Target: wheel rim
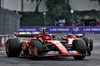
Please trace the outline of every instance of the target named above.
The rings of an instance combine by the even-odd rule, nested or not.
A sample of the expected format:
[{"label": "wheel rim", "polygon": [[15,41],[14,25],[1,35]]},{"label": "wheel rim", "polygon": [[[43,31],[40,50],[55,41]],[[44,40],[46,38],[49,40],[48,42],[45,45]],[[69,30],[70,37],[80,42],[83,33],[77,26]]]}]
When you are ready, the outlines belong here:
[{"label": "wheel rim", "polygon": [[29,47],[29,55],[32,55],[33,51],[33,48],[31,44]]},{"label": "wheel rim", "polygon": [[26,43],[23,43],[22,45],[22,49],[25,50],[26,50],[27,46]]},{"label": "wheel rim", "polygon": [[35,46],[34,49],[32,45],[31,45],[29,47],[29,55],[31,55],[32,57],[32,55],[36,56],[38,53],[37,52],[37,48]]},{"label": "wheel rim", "polygon": [[7,43],[6,48],[6,52],[9,54],[10,49],[8,48],[10,48],[9,43]]},{"label": "wheel rim", "polygon": [[38,48],[34,47],[34,54],[36,57],[37,53],[37,49]]}]

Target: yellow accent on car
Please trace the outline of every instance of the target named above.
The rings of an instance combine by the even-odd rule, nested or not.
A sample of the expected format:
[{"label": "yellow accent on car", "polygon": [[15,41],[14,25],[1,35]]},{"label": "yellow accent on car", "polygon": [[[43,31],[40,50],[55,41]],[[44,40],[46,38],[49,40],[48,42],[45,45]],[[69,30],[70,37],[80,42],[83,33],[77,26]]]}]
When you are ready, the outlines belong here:
[{"label": "yellow accent on car", "polygon": [[78,51],[78,48],[76,40],[75,39],[76,51]]},{"label": "yellow accent on car", "polygon": [[47,28],[41,28],[39,29],[45,30]]}]

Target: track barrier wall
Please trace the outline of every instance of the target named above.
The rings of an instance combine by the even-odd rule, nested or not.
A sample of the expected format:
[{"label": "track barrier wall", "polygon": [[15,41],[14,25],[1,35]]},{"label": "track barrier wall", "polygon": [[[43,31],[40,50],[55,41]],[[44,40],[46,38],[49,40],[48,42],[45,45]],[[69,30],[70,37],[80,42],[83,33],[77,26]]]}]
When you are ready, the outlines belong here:
[{"label": "track barrier wall", "polygon": [[69,33],[73,31],[74,31],[78,33],[100,33],[100,26],[77,26],[79,27],[75,26],[66,26],[62,27],[56,26],[21,26],[20,29],[20,31],[25,32],[34,31],[32,32],[37,31],[41,31],[40,28],[47,28],[45,31],[49,33]]},{"label": "track barrier wall", "polygon": [[[34,31],[31,33],[34,33],[36,31],[41,31],[40,28],[47,28],[45,31],[49,33],[69,33],[73,31],[77,32],[78,33],[100,33],[100,26],[91,26],[93,27],[87,26],[83,26],[85,27],[79,26],[80,27],[72,26],[61,27],[55,26],[21,26],[20,29],[21,32],[27,32],[25,34],[30,31]],[[5,46],[5,42],[6,44],[7,39],[11,38],[15,38],[15,36],[13,35],[0,35],[0,47],[3,46]]]},{"label": "track barrier wall", "polygon": [[0,35],[0,47],[6,46],[5,45],[7,40],[11,38],[15,38],[15,36],[13,35]]},{"label": "track barrier wall", "polygon": [[0,34],[13,34],[14,32],[19,30],[20,26],[20,19],[21,15],[19,15],[19,14],[7,9],[0,8]]}]

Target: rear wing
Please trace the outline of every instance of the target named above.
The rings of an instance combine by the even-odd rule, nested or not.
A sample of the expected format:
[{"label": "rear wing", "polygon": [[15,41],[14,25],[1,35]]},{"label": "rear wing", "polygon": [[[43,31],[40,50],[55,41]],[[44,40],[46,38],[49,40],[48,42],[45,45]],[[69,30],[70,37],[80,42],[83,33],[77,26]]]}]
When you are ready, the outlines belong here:
[{"label": "rear wing", "polygon": [[39,32],[33,32],[29,31],[31,32],[14,32],[14,35],[17,37],[32,37],[37,36],[41,33]]},{"label": "rear wing", "polygon": [[33,32],[29,31],[31,32],[18,32],[16,33],[15,31],[15,34],[24,35],[35,34],[39,34],[41,32]]},{"label": "rear wing", "polygon": [[40,31],[31,32],[33,31],[27,32],[16,32],[14,33],[16,37],[35,37],[33,36],[38,37],[39,33],[41,35],[46,34],[45,30],[47,29],[45,28],[41,28],[39,29],[43,31],[39,32]]},{"label": "rear wing", "polygon": [[[83,37],[87,37],[85,33],[75,33],[76,36]],[[64,36],[73,35],[72,33],[68,33]]]}]

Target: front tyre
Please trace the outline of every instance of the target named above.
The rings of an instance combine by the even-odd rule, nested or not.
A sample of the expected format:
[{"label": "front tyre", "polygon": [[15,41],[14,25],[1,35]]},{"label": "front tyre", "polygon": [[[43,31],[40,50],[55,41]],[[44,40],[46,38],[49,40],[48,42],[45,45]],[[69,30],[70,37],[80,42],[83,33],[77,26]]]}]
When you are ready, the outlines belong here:
[{"label": "front tyre", "polygon": [[[75,40],[75,44],[74,44],[76,51],[80,53],[81,54],[85,55],[86,53],[86,45],[84,41],[82,40]],[[81,60],[85,58],[85,56],[74,56],[73,55],[74,59],[79,60]]]},{"label": "front tyre", "polygon": [[89,39],[87,38],[82,39],[85,41],[86,45],[87,48],[88,46]]},{"label": "front tyre", "polygon": [[38,59],[38,55],[42,53],[42,43],[41,42],[36,40],[32,40],[29,45],[29,50],[28,48],[29,54],[30,59]]}]

